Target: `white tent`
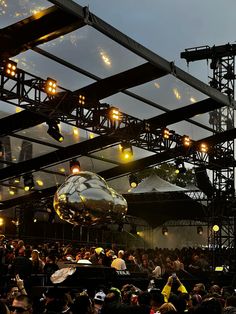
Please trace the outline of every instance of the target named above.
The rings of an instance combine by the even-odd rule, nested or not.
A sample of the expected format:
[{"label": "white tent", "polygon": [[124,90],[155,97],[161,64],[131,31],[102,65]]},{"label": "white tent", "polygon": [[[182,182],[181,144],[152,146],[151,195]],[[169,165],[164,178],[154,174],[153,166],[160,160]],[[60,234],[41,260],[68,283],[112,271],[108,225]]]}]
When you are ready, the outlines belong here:
[{"label": "white tent", "polygon": [[170,183],[162,179],[157,175],[154,173],[152,173],[149,177],[145,178],[135,189],[134,187],[130,193],[142,193],[161,192],[186,192],[187,190],[183,188]]}]

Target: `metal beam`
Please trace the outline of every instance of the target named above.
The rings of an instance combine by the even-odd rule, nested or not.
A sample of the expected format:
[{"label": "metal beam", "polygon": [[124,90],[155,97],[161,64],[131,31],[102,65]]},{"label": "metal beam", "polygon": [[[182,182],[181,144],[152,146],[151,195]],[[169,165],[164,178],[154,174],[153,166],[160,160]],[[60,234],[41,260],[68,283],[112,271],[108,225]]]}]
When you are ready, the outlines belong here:
[{"label": "metal beam", "polygon": [[[162,71],[173,75],[177,78],[196,89],[207,95],[218,102],[222,103],[226,106],[235,106],[236,104],[234,100],[230,99],[226,96],[220,92],[204,83],[186,72],[175,66],[174,62],[169,62],[155,53],[143,46],[139,43],[134,40],[121,32],[95,15],[90,12],[88,8],[86,8],[86,14],[85,19],[86,23],[121,45],[126,48],[143,58]],[[84,14],[81,14],[82,7],[78,4],[70,0],[51,0],[49,1],[55,4],[62,9],[75,15],[79,19],[84,19]]]},{"label": "metal beam", "polygon": [[[195,114],[201,112],[200,110],[206,110],[209,105],[211,110],[213,106],[222,105],[217,103],[210,99],[202,101],[201,106],[187,106],[184,108],[177,109],[161,115],[161,120],[159,116],[150,119],[143,123],[142,122],[135,125],[131,124],[123,128],[117,130],[112,133],[112,135],[106,135],[66,147],[33,159],[31,161],[23,162],[17,164],[0,170],[0,181],[28,172],[36,171],[51,165],[88,153],[92,151],[100,149],[110,145],[113,145],[120,142],[122,138],[128,138],[130,139],[135,138],[134,146],[135,145],[143,147],[146,145],[151,151],[155,144],[156,149],[162,150],[166,149],[162,141],[156,139],[153,143],[153,137],[150,137],[151,133],[146,137],[144,138],[145,144],[142,143],[142,137],[139,144],[137,137],[140,136],[140,132],[144,133],[143,129],[145,125],[149,124],[150,129],[148,132],[152,131],[152,129],[164,127],[166,124],[173,123],[183,119],[185,114]],[[176,145],[180,145],[178,136]],[[168,118],[170,114],[170,119],[168,123]]]},{"label": "metal beam", "polygon": [[[99,81],[103,79],[87,71],[56,56],[40,48],[36,47],[32,49],[41,55],[42,55],[66,67],[84,75],[94,80]],[[120,91],[120,92],[133,98],[144,103],[149,105],[162,111],[167,112],[171,111],[171,110],[154,102],[134,93],[126,90],[125,90]],[[184,119],[188,122],[206,130],[213,133],[216,132],[211,128],[198,122],[191,119]]]},{"label": "metal beam", "polygon": [[[175,147],[177,148],[170,149],[159,154],[155,154],[141,159],[117,166],[110,169],[99,172],[98,174],[107,180],[112,179],[126,175],[132,172],[138,171],[148,167],[154,166],[172,159],[176,158],[184,153],[186,157],[190,151],[183,150],[183,147]],[[18,204],[34,198],[34,197],[39,198],[50,196],[54,194],[57,188],[56,186],[38,191],[33,192],[30,194],[10,200],[5,201],[0,204],[0,209],[4,209],[9,208]],[[197,146],[199,142],[211,143],[218,142],[218,134],[213,136],[202,139],[194,143]],[[222,140],[224,140],[224,137],[228,135],[232,137],[235,136],[236,138],[236,129],[228,131],[222,133],[224,133]]]},{"label": "metal beam", "polygon": [[[70,13],[55,6],[53,6],[16,23],[4,28],[0,30],[0,39],[1,43],[0,50],[0,59],[7,59],[16,55],[26,50],[54,39],[59,37],[63,35],[86,25],[83,18],[78,19],[75,15]],[[81,7],[76,11],[79,12],[81,17],[83,14],[83,8]]]}]

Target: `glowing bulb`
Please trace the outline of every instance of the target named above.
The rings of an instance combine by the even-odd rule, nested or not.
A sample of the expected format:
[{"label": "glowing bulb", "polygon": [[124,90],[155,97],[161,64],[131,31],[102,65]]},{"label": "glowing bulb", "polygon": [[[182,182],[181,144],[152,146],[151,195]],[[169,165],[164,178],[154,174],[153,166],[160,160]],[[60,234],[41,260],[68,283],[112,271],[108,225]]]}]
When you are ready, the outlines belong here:
[{"label": "glowing bulb", "polygon": [[219,227],[218,225],[214,225],[212,228],[212,229],[214,232],[218,232],[220,228]]}]

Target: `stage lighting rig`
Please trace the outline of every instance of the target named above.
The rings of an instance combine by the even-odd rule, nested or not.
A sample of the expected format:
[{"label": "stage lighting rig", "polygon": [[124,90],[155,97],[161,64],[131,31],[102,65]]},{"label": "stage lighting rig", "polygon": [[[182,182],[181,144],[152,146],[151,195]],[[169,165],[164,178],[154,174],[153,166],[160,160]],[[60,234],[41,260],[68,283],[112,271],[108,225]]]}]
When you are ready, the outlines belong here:
[{"label": "stage lighting rig", "polygon": [[5,63],[4,68],[4,70],[5,74],[9,77],[15,77],[17,72],[17,63],[13,61],[9,60]]},{"label": "stage lighting rig", "polygon": [[51,137],[59,142],[63,142],[64,138],[62,134],[60,132],[59,127],[57,123],[57,121],[53,120],[47,122],[48,126],[48,130],[47,132]]},{"label": "stage lighting rig", "polygon": [[75,175],[79,173],[80,171],[80,162],[76,160],[71,160],[70,163],[70,173]]},{"label": "stage lighting rig", "polygon": [[169,235],[168,234],[168,228],[167,227],[163,227],[162,230],[162,234],[165,236]]},{"label": "stage lighting rig", "polygon": [[128,159],[133,156],[133,149],[131,144],[129,143],[131,142],[123,141],[120,145],[122,154],[124,158],[124,159]]},{"label": "stage lighting rig", "polygon": [[25,174],[23,177],[24,185],[24,189],[25,191],[29,191],[33,190],[35,186],[33,176],[32,174]]},{"label": "stage lighting rig", "polygon": [[53,79],[48,77],[45,83],[45,92],[49,95],[54,95],[56,94],[57,82],[57,81]]}]

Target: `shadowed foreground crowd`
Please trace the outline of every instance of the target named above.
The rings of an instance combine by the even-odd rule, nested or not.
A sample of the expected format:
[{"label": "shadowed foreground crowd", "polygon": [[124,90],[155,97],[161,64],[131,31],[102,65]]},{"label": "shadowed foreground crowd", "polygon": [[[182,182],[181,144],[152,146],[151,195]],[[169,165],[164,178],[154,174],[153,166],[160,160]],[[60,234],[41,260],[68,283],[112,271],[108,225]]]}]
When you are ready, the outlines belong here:
[{"label": "shadowed foreground crowd", "polygon": [[[186,312],[195,313],[236,313],[236,298],[233,286],[220,286],[213,284],[206,288],[204,284],[200,282],[187,289],[176,274],[181,271],[196,275],[199,272],[205,272],[209,270],[208,253],[200,249],[169,250],[165,249],[125,251],[113,247],[105,250],[100,247],[84,248],[78,248],[72,245],[62,246],[58,243],[29,246],[20,240],[6,241],[2,237],[0,246],[1,268],[1,281],[2,289],[1,293],[0,314],[11,313],[32,313],[36,314],[47,313],[89,314],[144,313],[152,314],[157,313],[182,313]],[[97,286],[91,291],[86,291],[87,287],[69,288],[60,288],[55,284],[51,283],[49,288],[44,290],[40,296],[34,295],[31,281],[31,274],[44,274],[49,278],[54,274],[59,272],[62,265],[69,262],[72,269],[74,263],[102,265],[120,270],[130,270],[130,272],[145,272],[150,280],[148,289],[144,291],[128,282],[122,287]],[[166,278],[166,283],[159,289],[155,284],[159,278]]]}]

